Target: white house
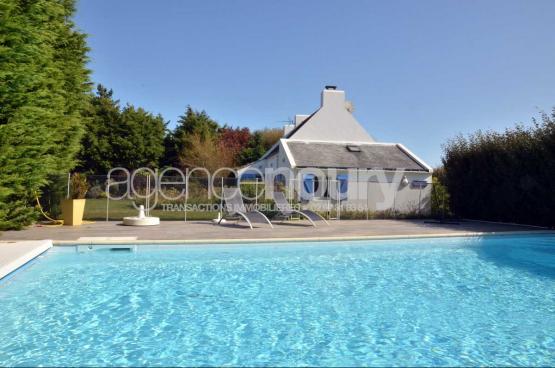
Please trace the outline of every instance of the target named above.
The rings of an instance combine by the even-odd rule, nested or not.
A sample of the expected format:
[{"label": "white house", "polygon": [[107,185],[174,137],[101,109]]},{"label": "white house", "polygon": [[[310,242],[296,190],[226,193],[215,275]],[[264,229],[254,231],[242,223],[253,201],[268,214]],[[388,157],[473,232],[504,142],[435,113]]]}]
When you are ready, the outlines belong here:
[{"label": "white house", "polygon": [[258,160],[240,169],[238,174],[245,175],[256,173],[265,179],[267,185],[277,181],[287,182],[289,187],[294,188],[304,201],[312,206],[329,205],[330,201],[353,208],[380,211],[394,209],[401,212],[420,211],[430,211],[432,168],[400,143],[389,143],[377,142],[358,122],[352,114],[352,105],[345,100],[345,93],[334,86],[326,86],[321,95],[321,106],[312,115],[296,115],[294,123],[284,126],[284,136]]}]

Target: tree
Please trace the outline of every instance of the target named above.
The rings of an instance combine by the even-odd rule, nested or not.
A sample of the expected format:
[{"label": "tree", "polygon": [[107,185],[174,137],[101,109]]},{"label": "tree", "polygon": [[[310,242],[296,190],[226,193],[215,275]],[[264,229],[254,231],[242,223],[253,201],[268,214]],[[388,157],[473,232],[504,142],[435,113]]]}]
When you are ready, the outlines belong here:
[{"label": "tree", "polygon": [[89,72],[86,67],[88,49],[85,40],[85,35],[77,31],[71,19],[75,9],[73,0],[56,1],[42,0],[31,1],[5,0],[0,5],[0,165],[2,172],[0,176],[0,229],[20,228],[30,223],[36,214],[32,206],[33,197],[48,181],[49,175],[66,172],[72,169],[76,163],[75,155],[78,150],[84,123],[83,112],[88,102],[89,82]]},{"label": "tree", "polygon": [[189,137],[191,137],[195,134],[199,136],[200,138],[205,139],[215,136],[220,128],[219,124],[208,116],[205,111],[194,111],[191,106],[188,106],[184,115],[180,116],[174,134],[175,140],[181,145],[186,147]]},{"label": "tree", "polygon": [[255,161],[261,158],[264,154],[267,151],[283,136],[282,129],[264,129],[256,131],[252,134],[246,147],[240,152],[238,159],[239,164],[244,165]]},{"label": "tree", "polygon": [[179,157],[178,146],[174,135],[172,130],[166,129],[163,142],[164,153],[160,161],[160,167],[175,167],[179,166]]},{"label": "tree", "polygon": [[192,149],[195,144],[198,148],[199,142],[210,142],[215,141],[220,128],[219,124],[208,116],[205,111],[194,111],[191,106],[188,106],[184,115],[180,116],[175,129],[171,134],[171,137],[166,137],[166,148],[165,161],[171,161],[173,152],[177,152],[178,162],[173,163],[187,166],[186,162],[193,162],[194,160],[187,158],[187,150]]},{"label": "tree", "polygon": [[263,134],[259,131],[255,131],[251,136],[248,143],[246,148],[243,149],[239,156],[239,162],[241,165],[250,163],[255,161],[262,157],[262,156],[266,151],[267,149],[263,142]]},{"label": "tree", "polygon": [[[282,137],[282,129],[263,129],[252,134],[248,128],[233,128],[226,125],[220,127],[218,123],[209,117],[205,111],[199,112],[188,106],[184,115],[180,116],[178,123],[173,132],[167,132],[164,141],[165,153],[162,161],[164,166],[179,166],[186,168],[197,166],[206,167],[206,162],[210,162],[210,167],[232,167],[256,161]],[[208,160],[199,150],[203,146],[207,152],[212,152],[212,159]],[[220,164],[216,165],[215,159],[220,159]],[[214,148],[220,150],[215,153]]]},{"label": "tree", "polygon": [[113,91],[106,88],[100,84],[97,87],[96,95],[91,98],[91,102],[89,108],[86,113],[89,118],[87,122],[87,129],[82,141],[82,146],[79,155],[79,170],[89,174],[106,174],[113,166],[117,156],[114,150],[115,135],[124,133],[120,130],[121,124],[121,114],[119,105],[119,101],[113,99]]},{"label": "tree", "polygon": [[267,128],[259,131],[261,135],[261,140],[262,144],[265,149],[265,151],[269,150],[279,139],[283,137],[283,130],[278,128]]},{"label": "tree", "polygon": [[198,133],[194,133],[188,137],[189,147],[179,155],[180,166],[185,168],[198,167],[207,169],[208,171],[212,173],[221,168],[226,167],[232,168],[235,163],[231,148],[224,145],[219,141],[218,137],[210,136],[204,137]]},{"label": "tree", "polygon": [[122,122],[120,130],[121,134],[116,135],[117,152],[119,157],[114,161],[114,165],[117,165],[131,169],[136,169],[140,167],[144,167],[157,168],[164,151],[163,143],[164,139],[166,124],[162,116],[159,114],[155,116],[141,108],[136,108],[132,105],[127,105],[122,112]]},{"label": "tree", "polygon": [[90,118],[87,125],[87,131],[84,137],[81,151],[79,157],[81,162],[80,169],[85,172],[92,174],[105,174],[113,167],[124,167],[131,170],[141,167],[156,168],[164,153],[164,140],[166,125],[161,115],[155,116],[141,108],[137,108],[129,104],[122,110],[119,106],[119,101],[113,99],[113,91],[108,89],[98,84],[96,96],[92,97],[91,106],[88,112]]},{"label": "tree", "polygon": [[225,150],[230,157],[228,162],[231,162],[233,166],[240,165],[240,155],[242,151],[246,148],[250,140],[251,135],[249,128],[233,128],[225,126],[219,131],[218,138],[218,144],[221,148]]}]

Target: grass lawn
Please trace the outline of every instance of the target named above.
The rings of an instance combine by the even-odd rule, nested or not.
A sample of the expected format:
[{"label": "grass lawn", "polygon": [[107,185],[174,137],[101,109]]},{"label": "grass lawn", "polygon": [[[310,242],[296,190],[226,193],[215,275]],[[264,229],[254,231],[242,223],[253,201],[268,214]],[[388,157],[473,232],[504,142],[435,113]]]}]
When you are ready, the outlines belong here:
[{"label": "grass lawn", "polygon": [[[127,216],[137,216],[138,210],[134,208],[132,200],[109,200],[109,220],[121,220]],[[84,219],[87,220],[106,220],[106,213],[107,199],[87,199],[85,208]],[[158,204],[157,209],[151,210],[150,215],[153,216],[158,217],[162,220],[184,220],[186,214],[182,211],[163,211],[161,206]],[[218,212],[214,211],[208,211],[204,212],[200,211],[187,211],[187,220],[210,220],[217,217]]]}]

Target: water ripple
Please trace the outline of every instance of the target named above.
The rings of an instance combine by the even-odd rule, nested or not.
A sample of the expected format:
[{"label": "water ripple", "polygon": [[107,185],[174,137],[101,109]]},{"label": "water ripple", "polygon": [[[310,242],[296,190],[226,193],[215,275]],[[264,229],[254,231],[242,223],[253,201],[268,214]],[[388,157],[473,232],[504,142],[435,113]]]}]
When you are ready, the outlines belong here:
[{"label": "water ripple", "polygon": [[555,239],[551,237],[502,237],[492,238],[368,242],[320,244],[174,248],[161,250],[141,250],[136,253],[93,252],[80,254],[62,250],[54,250],[0,287],[0,366],[178,366],[182,365],[285,366],[464,366],[472,365],[549,366],[555,365],[555,285],[551,268],[555,263]]}]

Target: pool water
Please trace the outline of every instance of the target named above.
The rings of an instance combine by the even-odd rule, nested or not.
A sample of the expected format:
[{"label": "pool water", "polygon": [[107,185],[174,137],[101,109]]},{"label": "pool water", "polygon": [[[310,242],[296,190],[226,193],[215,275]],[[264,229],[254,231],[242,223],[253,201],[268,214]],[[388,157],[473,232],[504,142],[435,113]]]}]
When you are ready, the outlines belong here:
[{"label": "pool water", "polygon": [[399,366],[555,365],[555,236],[541,235],[406,240],[210,246],[140,246],[137,252],[98,250],[79,254],[74,247],[52,249],[27,267],[0,282],[0,365],[92,366],[174,366],[178,365],[289,366]]}]

